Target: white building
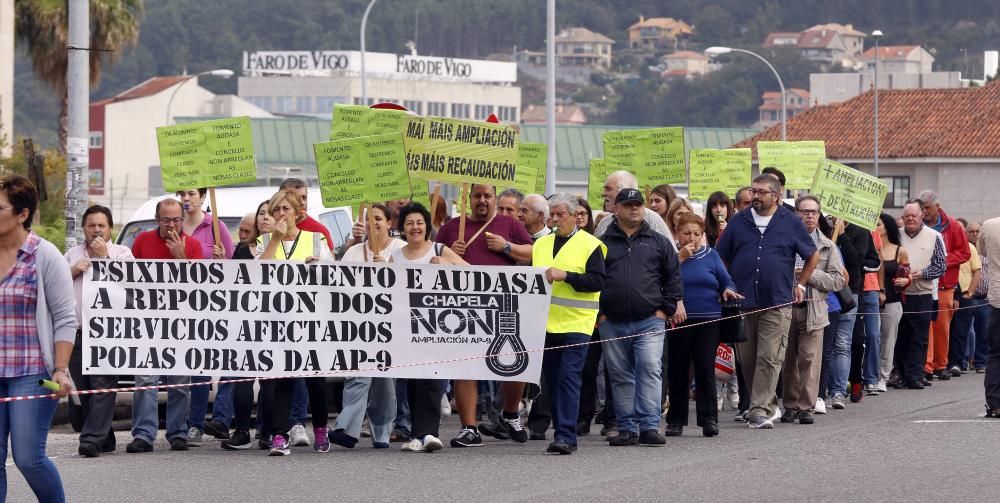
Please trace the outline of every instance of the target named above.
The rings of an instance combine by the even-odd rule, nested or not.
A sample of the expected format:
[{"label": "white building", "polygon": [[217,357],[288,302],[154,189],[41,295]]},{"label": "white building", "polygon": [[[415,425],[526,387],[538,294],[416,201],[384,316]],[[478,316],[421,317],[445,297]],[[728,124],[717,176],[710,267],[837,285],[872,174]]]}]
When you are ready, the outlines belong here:
[{"label": "white building", "polygon": [[870,48],[863,53],[862,58],[867,71],[874,71],[876,63],[880,73],[932,73],[932,65],[935,59],[930,53],[919,46],[911,45],[907,46],[879,46],[877,61],[875,47]]},{"label": "white building", "polygon": [[[856,96],[863,94],[873,88],[874,82],[874,72],[866,73],[826,73],[810,74],[810,96],[814,105],[824,105],[846,101]],[[967,81],[962,79],[960,72],[895,73],[884,73],[880,64],[879,81],[879,90],[926,89],[950,89],[967,87]]]},{"label": "white building", "polygon": [[14,139],[14,24],[14,0],[0,0],[0,140],[5,140],[5,146],[0,147],[0,156],[10,155],[10,147]]},{"label": "white building", "polygon": [[[367,104],[390,102],[402,105],[418,114],[478,120],[484,120],[493,112],[503,122],[518,122],[520,116],[521,90],[515,86],[518,66],[512,62],[477,60],[367,52],[366,56]],[[257,51],[243,53],[243,76],[239,77],[238,95],[266,111],[278,114],[292,114],[331,115],[334,104],[362,104],[361,55],[360,51]]]},{"label": "white building", "polygon": [[159,168],[160,164],[155,129],[173,122],[173,117],[224,117],[237,116],[270,117],[270,114],[235,96],[229,95],[216,95],[192,82],[194,75],[152,78],[111,98],[90,104],[90,141],[89,192],[91,201],[108,206],[122,222],[140,205],[150,197],[162,195],[161,191],[154,189],[162,186]]}]

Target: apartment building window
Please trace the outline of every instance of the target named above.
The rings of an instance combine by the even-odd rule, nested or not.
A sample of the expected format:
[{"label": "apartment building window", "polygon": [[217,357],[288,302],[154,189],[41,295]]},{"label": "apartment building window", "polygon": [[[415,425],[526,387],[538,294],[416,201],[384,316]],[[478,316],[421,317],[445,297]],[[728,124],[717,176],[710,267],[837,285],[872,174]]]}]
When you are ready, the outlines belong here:
[{"label": "apartment building window", "polygon": [[517,123],[517,111],[516,107],[510,106],[497,106],[497,113],[498,117],[501,122],[510,123]]},{"label": "apartment building window", "polygon": [[343,97],[322,96],[315,97],[315,113],[321,113],[323,114],[332,113],[335,103],[344,103],[345,101]]},{"label": "apartment building window", "polygon": [[306,96],[296,97],[296,112],[301,113],[312,113],[312,97]]},{"label": "apartment building window", "polygon": [[887,194],[884,207],[888,208],[901,208],[905,205],[906,201],[910,199],[910,176],[881,176],[880,179],[887,182],[889,190]]},{"label": "apartment building window", "polygon": [[427,112],[429,116],[447,117],[447,104],[442,102],[427,102]]},{"label": "apartment building window", "polygon": [[89,148],[94,149],[99,149],[103,148],[103,131],[91,131],[89,135]]},{"label": "apartment building window", "polygon": [[252,103],[258,107],[266,111],[270,112],[274,111],[273,108],[272,97],[266,96],[258,96],[256,97],[248,97],[247,99]]},{"label": "apartment building window", "polygon": [[[356,105],[361,105],[362,101],[361,97],[354,97],[353,100],[353,104]],[[370,106],[375,103],[375,99],[373,98],[367,98],[367,105]]]},{"label": "apartment building window", "polygon": [[409,110],[419,115],[423,115],[423,102],[419,101],[411,100],[403,100],[403,106]]},{"label": "apartment building window", "polygon": [[491,105],[475,105],[475,120],[483,120],[488,119],[489,115],[493,113],[494,107]]},{"label": "apartment building window", "polygon": [[461,119],[470,119],[470,105],[468,104],[453,103],[451,106],[451,117]]}]

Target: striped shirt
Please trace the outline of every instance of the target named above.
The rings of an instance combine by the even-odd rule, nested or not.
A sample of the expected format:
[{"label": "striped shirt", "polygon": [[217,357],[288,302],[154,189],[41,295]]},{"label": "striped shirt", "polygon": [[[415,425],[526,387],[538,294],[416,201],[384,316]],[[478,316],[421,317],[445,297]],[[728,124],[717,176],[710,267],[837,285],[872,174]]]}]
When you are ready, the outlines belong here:
[{"label": "striped shirt", "polygon": [[18,252],[14,265],[4,278],[0,281],[0,377],[6,378],[42,374],[47,372],[41,349],[36,322],[36,312],[38,288],[38,272],[36,266],[36,252],[41,239],[32,231]]}]

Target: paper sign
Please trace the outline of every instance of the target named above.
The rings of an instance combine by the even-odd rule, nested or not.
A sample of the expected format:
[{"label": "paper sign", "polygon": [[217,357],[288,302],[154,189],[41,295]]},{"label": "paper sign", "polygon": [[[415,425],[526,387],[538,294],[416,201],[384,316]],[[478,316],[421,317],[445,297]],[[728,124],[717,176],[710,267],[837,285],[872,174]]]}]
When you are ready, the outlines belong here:
[{"label": "paper sign", "polygon": [[686,182],[686,173],[683,129],[678,127],[606,132],[603,138],[606,167],[607,171],[627,170],[637,177],[640,187],[645,188],[652,188],[662,184],[681,183]]},{"label": "paper sign", "polygon": [[409,115],[405,111],[390,109],[374,109],[366,106],[335,104],[332,119],[330,136],[331,140],[350,138],[397,132],[403,132],[405,118]]},{"label": "paper sign", "polygon": [[604,208],[604,203],[602,195],[604,185],[606,177],[604,159],[596,158],[589,161],[588,192],[587,200],[593,211],[602,211]]},{"label": "paper sign", "polygon": [[527,165],[533,168],[536,174],[536,179],[527,190],[523,190],[525,194],[534,193],[545,195],[545,188],[548,148],[547,144],[519,142],[518,161],[518,167]]},{"label": "paper sign", "polygon": [[721,191],[733,198],[738,189],[750,184],[752,159],[751,149],[746,148],[738,149],[695,149],[690,151],[690,166],[689,199],[704,201],[714,192]]},{"label": "paper sign", "polygon": [[882,180],[839,163],[825,159],[818,163],[814,181],[810,192],[821,200],[821,212],[832,215],[870,230],[875,229],[888,192],[888,184]]},{"label": "paper sign", "polygon": [[406,161],[411,175],[428,180],[457,184],[468,183],[482,183],[502,187],[512,186],[515,179],[519,141],[518,134],[513,127],[506,125],[431,117],[407,116],[404,142],[406,149]]},{"label": "paper sign", "polygon": [[249,116],[197,122],[156,128],[157,139],[164,189],[167,193],[191,189],[255,183],[257,178],[251,129]]},{"label": "paper sign", "polygon": [[333,207],[365,202],[380,202],[411,197],[411,189],[404,158],[402,137],[400,133],[387,134],[344,139],[314,144],[314,150],[317,166],[317,174],[324,206]]},{"label": "paper sign", "polygon": [[809,189],[814,179],[818,163],[826,157],[825,150],[825,143],[821,141],[806,141],[792,142],[768,141],[757,143],[758,159],[758,166],[760,170],[769,167],[774,167],[778,169],[785,175],[786,181],[785,188],[790,190],[801,189]]},{"label": "paper sign", "polygon": [[521,164],[516,167],[514,183],[509,186],[525,194],[529,194],[533,192],[536,186],[537,176],[537,171],[533,166]]}]

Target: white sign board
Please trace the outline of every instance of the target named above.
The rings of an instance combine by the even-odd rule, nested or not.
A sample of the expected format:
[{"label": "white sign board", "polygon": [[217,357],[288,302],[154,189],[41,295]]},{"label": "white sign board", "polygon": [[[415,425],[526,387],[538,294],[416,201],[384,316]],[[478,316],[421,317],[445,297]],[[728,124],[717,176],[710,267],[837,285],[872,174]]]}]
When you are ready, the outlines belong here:
[{"label": "white sign board", "polygon": [[308,264],[284,261],[255,261],[97,260],[86,275],[82,292],[84,374],[157,375],[291,376],[318,373],[358,376],[539,382],[543,352],[524,352],[543,348],[551,292],[541,267],[469,267],[331,262]]},{"label": "white sign board", "polygon": [[[366,72],[371,76],[404,79],[461,81],[470,82],[516,82],[517,74],[516,63],[508,62],[366,52]],[[248,51],[243,53],[243,74],[249,76],[282,75],[322,76],[343,75],[359,75],[361,68],[361,53],[357,51]]]}]

